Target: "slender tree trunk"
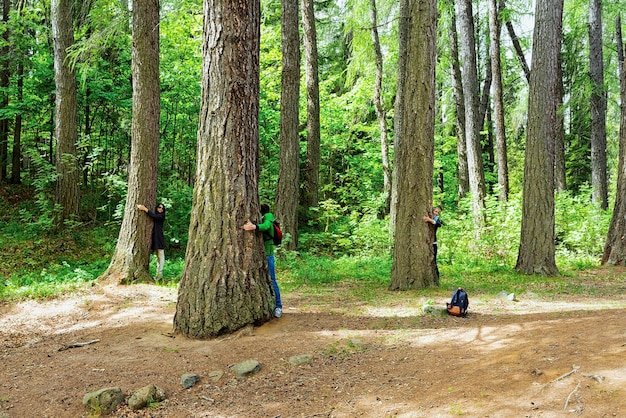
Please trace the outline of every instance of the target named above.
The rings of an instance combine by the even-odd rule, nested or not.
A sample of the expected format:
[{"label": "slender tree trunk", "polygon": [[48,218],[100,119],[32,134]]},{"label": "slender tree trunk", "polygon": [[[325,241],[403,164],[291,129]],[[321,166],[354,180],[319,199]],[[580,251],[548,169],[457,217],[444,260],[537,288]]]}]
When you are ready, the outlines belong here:
[{"label": "slender tree trunk", "polygon": [[485,61],[485,78],[483,81],[483,85],[480,91],[479,112],[479,117],[478,124],[481,128],[485,126],[487,115],[490,110],[491,96],[492,74],[491,59],[490,54],[486,54]]},{"label": "slender tree trunk", "polygon": [[395,290],[417,289],[440,284],[434,260],[433,243],[433,229],[423,221],[422,217],[430,212],[432,204],[434,148],[435,91],[437,0],[409,0],[407,12],[408,21],[401,19],[399,24],[408,24],[406,31],[406,57],[401,109],[402,117],[402,139],[395,151],[395,162],[394,166],[397,171],[397,208],[395,228],[395,242],[390,289]]},{"label": "slender tree trunk", "polygon": [[228,0],[204,0],[204,31],[201,105],[198,136],[197,165],[188,243],[174,321],[175,330],[189,337],[206,338],[234,331],[247,325],[265,322],[272,317],[275,304],[261,234],[245,231],[242,227],[248,219],[256,223],[260,221],[258,194],[258,156],[260,13],[260,1],[233,2]]},{"label": "slender tree trunk", "polygon": [[618,174],[616,196],[612,217],[607,237],[601,262],[602,265],[626,265],[626,241],[624,238],[626,235],[626,83],[625,58],[621,22],[621,15],[618,14],[616,21],[616,33],[620,87],[620,112],[619,145]]},{"label": "slender tree trunk", "polygon": [[[21,142],[22,126],[22,111],[16,112],[13,136],[13,141],[11,171],[11,184],[21,184],[22,166],[22,146]],[[21,48],[14,54],[18,59],[16,72],[17,78],[17,102],[22,104],[24,93],[24,67],[29,53]],[[24,4],[24,0],[20,0],[14,5],[21,17],[23,14]],[[28,35],[28,29],[24,28],[23,32],[24,37]]]},{"label": "slender tree trunk", "polygon": [[285,241],[284,245],[287,250],[296,250],[298,242],[298,228],[299,174],[299,158],[300,154],[299,133],[300,46],[299,39],[299,0],[282,0],[282,16],[281,20],[282,42],[282,83],[280,114],[280,161],[278,182],[275,205],[275,214],[282,223],[283,232],[290,234],[291,239]]},{"label": "slender tree trunk", "polygon": [[307,100],[307,144],[301,203],[305,217],[309,208],[318,206],[320,158],[320,110],[318,64],[317,38],[314,8],[314,0],[302,0],[302,16],[304,32],[303,40],[304,44]]},{"label": "slender tree trunk", "polygon": [[559,53],[558,59],[557,92],[557,115],[555,153],[555,189],[558,193],[567,190],[566,175],[565,139],[565,123],[563,109],[563,102],[564,92],[562,72],[562,54]]},{"label": "slender tree trunk", "polygon": [[[85,91],[84,108],[84,120],[85,118],[84,133],[85,137],[89,138],[91,135],[91,109],[90,102],[91,90],[88,86]],[[85,147],[82,158],[83,163],[83,167],[87,167],[89,162],[89,155],[90,151],[89,148]],[[88,187],[89,174],[89,170],[83,168],[82,172],[83,176],[83,186]]]},{"label": "slender tree trunk", "polygon": [[537,274],[554,275],[558,274],[555,258],[554,160],[557,117],[557,83],[559,56],[561,47],[563,0],[547,0],[536,4],[536,18],[533,39],[533,65],[530,76],[528,114],[528,126],[524,172],[522,222],[520,244],[516,270],[526,274]]},{"label": "slender tree trunk", "polygon": [[379,123],[381,150],[381,156],[383,171],[383,176],[384,192],[386,193],[388,203],[391,195],[391,172],[389,156],[389,149],[387,137],[387,129],[386,112],[384,108],[382,97],[383,67],[383,57],[379,39],[376,0],[370,0],[370,13],[371,33],[375,55],[376,69],[376,78],[374,92],[374,103]]},{"label": "slender tree trunk", "polygon": [[490,0],[490,23],[491,45],[491,62],[493,82],[493,97],[494,109],[493,116],[495,131],[496,143],[498,190],[499,201],[508,201],[509,189],[507,149],[503,97],[503,90],[500,51],[501,22],[498,13],[499,8],[496,0]]},{"label": "slender tree trunk", "polygon": [[606,111],[607,105],[604,81],[604,75],[602,37],[602,0],[589,0],[589,52],[590,74],[592,89],[590,101],[591,138],[592,200],[604,210],[608,207],[608,191],[606,145]]},{"label": "slender tree trunk", "polygon": [[[22,119],[22,115],[19,111],[15,117],[14,133],[13,140],[11,174],[11,183],[16,184],[21,184],[21,162],[22,158],[21,147]],[[19,62],[17,66],[17,99],[20,104],[23,100],[23,85],[24,67],[23,62]]]},{"label": "slender tree trunk", "polygon": [[107,271],[100,277],[104,279],[112,279],[120,283],[129,283],[135,280],[144,281],[151,280],[149,269],[151,237],[153,221],[141,211],[137,209],[137,204],[143,204],[155,211],[157,188],[160,109],[159,57],[159,0],[133,0],[132,56],[133,96],[131,152],[128,180],[128,190],[123,219],[115,252]]},{"label": "slender tree trunk", "polygon": [[[5,109],[9,106],[9,102],[10,64],[11,56],[9,47],[10,43],[10,33],[8,26],[11,4],[10,0],[3,0],[2,21],[4,29],[2,32],[2,46],[0,49],[0,108]],[[8,142],[10,118],[4,116],[0,116],[0,182],[4,182],[7,178]]]},{"label": "slender tree trunk", "polygon": [[472,211],[475,225],[480,228],[484,223],[485,191],[484,168],[482,158],[481,137],[480,110],[476,55],[475,48],[474,26],[471,0],[456,0],[457,25],[460,36],[463,88],[464,95],[467,153],[470,189],[472,196]]},{"label": "slender tree trunk", "polygon": [[52,32],[54,40],[54,53],[56,93],[56,116],[55,120],[57,184],[56,191],[56,201],[61,207],[59,218],[60,222],[78,215],[79,211],[80,193],[79,183],[80,175],[77,158],[77,149],[76,145],[78,137],[77,124],[77,94],[76,77],[74,69],[70,67],[66,59],[67,55],[67,50],[74,42],[74,38],[72,14],[72,0],[52,0],[51,8],[52,14]]},{"label": "slender tree trunk", "polygon": [[467,150],[465,112],[465,99],[463,91],[463,84],[458,49],[458,37],[456,27],[456,14],[453,6],[451,7],[449,33],[451,40],[451,50],[454,88],[454,100],[456,117],[457,137],[458,173],[458,196],[459,200],[465,197],[469,191],[469,173],[467,155]]},{"label": "slender tree trunk", "polygon": [[[525,56],[518,38],[515,32],[512,22],[508,18],[505,23],[511,40],[524,74],[527,81],[531,80],[530,79],[530,69],[527,63]],[[500,11],[504,10],[505,6],[505,0],[500,0]]]}]

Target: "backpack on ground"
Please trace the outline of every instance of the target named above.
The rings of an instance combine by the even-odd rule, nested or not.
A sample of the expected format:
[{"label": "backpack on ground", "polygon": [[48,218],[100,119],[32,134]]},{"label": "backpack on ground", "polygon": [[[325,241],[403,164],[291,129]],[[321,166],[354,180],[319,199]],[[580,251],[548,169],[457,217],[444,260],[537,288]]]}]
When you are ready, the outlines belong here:
[{"label": "backpack on ground", "polygon": [[461,288],[457,288],[454,292],[451,299],[451,302],[446,304],[447,310],[450,315],[457,316],[466,316],[469,303],[468,296],[465,290]]},{"label": "backpack on ground", "polygon": [[275,246],[281,245],[283,237],[283,233],[280,227],[280,223],[277,221],[273,221],[273,234],[272,239]]}]

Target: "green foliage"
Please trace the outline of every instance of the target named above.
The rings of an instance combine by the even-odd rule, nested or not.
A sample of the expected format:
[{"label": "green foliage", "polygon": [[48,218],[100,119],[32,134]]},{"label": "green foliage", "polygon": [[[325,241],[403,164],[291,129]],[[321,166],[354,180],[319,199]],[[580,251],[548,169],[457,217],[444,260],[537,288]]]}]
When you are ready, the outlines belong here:
[{"label": "green foliage", "polygon": [[51,265],[48,269],[44,269],[38,272],[18,274],[14,274],[8,279],[4,281],[4,286],[0,286],[0,299],[9,294],[9,299],[41,299],[65,293],[70,293],[81,289],[86,285],[91,285],[106,266],[100,263],[84,266],[73,266],[66,262],[59,264]]},{"label": "green foliage", "polygon": [[557,253],[557,259],[567,263],[571,262],[581,266],[597,265],[603,251],[606,237],[611,218],[611,211],[604,211],[591,202],[591,189],[587,186],[575,195],[569,191],[557,194],[555,198]]},{"label": "green foliage", "polygon": [[438,234],[439,251],[438,260],[440,264],[460,265],[467,267],[472,267],[478,264],[485,266],[503,266],[515,264],[519,242],[519,236],[521,229],[521,198],[518,194],[507,202],[499,202],[496,197],[491,196],[486,199],[487,224],[479,231],[475,230],[470,206],[471,202],[469,197],[460,202],[459,212],[443,211],[440,217],[444,221],[444,226]]},{"label": "green foliage", "polygon": [[189,227],[191,212],[193,191],[192,187],[181,181],[175,180],[167,184],[159,191],[162,197],[159,201],[165,204],[166,210],[166,221],[164,225],[164,234],[166,241],[167,250],[176,254],[184,253],[187,243],[187,234]]},{"label": "green foliage", "polygon": [[72,229],[56,230],[52,232],[45,232],[33,229],[25,229],[19,218],[9,213],[5,213],[0,224],[0,287],[0,298],[4,299],[45,298],[68,292],[77,291],[83,287],[91,285],[107,266],[110,261],[110,255],[115,245],[114,235],[117,231],[109,228],[76,226]]},{"label": "green foliage", "polygon": [[[476,235],[467,202],[462,202],[460,211],[444,210],[441,215],[445,226],[439,230],[439,267],[442,275],[440,288],[419,290],[416,294],[429,298],[448,295],[450,290],[462,284],[471,294],[496,295],[503,291],[520,294],[531,292],[541,295],[599,292],[592,284],[576,279],[574,271],[597,267],[611,213],[598,210],[590,201],[590,197],[580,197],[564,193],[557,196],[556,207],[557,254],[561,277],[551,277],[522,275],[514,270],[519,240],[521,213],[521,198],[516,195],[508,202],[500,202],[494,198],[487,199],[487,225]],[[279,280],[284,291],[330,292],[339,287],[356,299],[372,302],[391,296],[386,292],[391,272],[392,259],[388,249],[388,233],[387,220],[378,218],[372,213],[361,214],[353,213],[333,218],[326,233],[303,233],[301,239],[306,250],[282,253],[277,264]],[[116,228],[100,226],[67,231],[56,235],[31,233],[22,228],[20,220],[4,202],[2,206],[4,217],[0,231],[0,278],[4,284],[0,289],[2,299],[41,298],[89,286],[108,265],[118,232]],[[171,189],[164,189],[169,199],[163,199],[168,207],[168,230],[173,237],[188,221],[190,202],[183,199],[188,194],[173,183]],[[164,274],[167,279],[159,285],[176,286],[184,265],[182,252],[168,250]],[[326,206],[331,215],[342,209],[335,206]]]},{"label": "green foliage", "polygon": [[120,225],[123,218],[125,204],[127,193],[127,184],[124,177],[117,174],[108,174],[103,176],[104,182],[104,188],[107,198],[104,202],[104,205],[99,208],[100,211],[106,215],[106,219],[110,222]]},{"label": "green foliage", "polygon": [[[438,232],[439,253],[438,258],[440,268],[459,269],[463,271],[474,269],[493,271],[513,268],[517,259],[521,226],[522,197],[520,193],[511,196],[508,202],[502,202],[492,195],[486,198],[486,225],[477,232],[472,218],[469,198],[462,200],[457,211],[444,209],[441,215],[444,225]],[[321,203],[315,217],[320,223],[319,228],[300,234],[300,250],[311,255],[343,257],[377,257],[388,253],[389,244],[388,220],[378,218],[373,209],[362,214],[356,211],[350,211],[333,201],[326,201]],[[591,203],[590,192],[587,188],[585,193],[578,195],[563,193],[556,195],[555,219],[557,261],[566,268],[596,267],[602,252],[611,216],[610,211],[601,211]]]},{"label": "green foliage", "polygon": [[36,193],[34,201],[22,202],[19,208],[19,212],[21,220],[29,233],[41,234],[50,232],[56,228],[55,220],[57,216],[61,211],[59,205],[54,204],[53,197],[54,184],[57,178],[57,174],[54,166],[44,159],[36,152],[31,152],[29,155],[35,174],[33,179],[33,183]]},{"label": "green foliage", "polygon": [[373,256],[365,257],[339,257],[335,258],[326,256],[311,256],[304,253],[301,257],[287,261],[285,266],[280,266],[280,269],[287,269],[291,281],[298,283],[310,285],[321,285],[354,280],[360,282],[365,282],[375,284],[385,284],[388,280],[389,274],[391,267],[391,258],[387,256],[377,257]]}]

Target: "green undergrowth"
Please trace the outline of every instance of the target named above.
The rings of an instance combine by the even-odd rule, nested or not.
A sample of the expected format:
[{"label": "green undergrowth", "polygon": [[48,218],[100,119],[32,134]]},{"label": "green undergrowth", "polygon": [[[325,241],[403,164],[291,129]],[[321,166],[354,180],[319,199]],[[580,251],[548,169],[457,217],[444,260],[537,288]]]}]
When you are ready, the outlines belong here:
[{"label": "green undergrowth", "polygon": [[[114,237],[101,229],[85,230],[80,234],[65,234],[35,239],[3,237],[0,254],[0,300],[43,299],[70,292],[80,291],[93,285],[98,277],[107,267],[114,248]],[[494,296],[503,292],[519,294],[532,293],[543,298],[555,298],[566,296],[611,297],[622,294],[626,288],[626,278],[619,269],[600,268],[596,265],[580,262],[562,266],[560,276],[522,275],[509,266],[474,263],[470,265],[440,263],[441,278],[439,287],[407,291],[415,298],[447,297],[455,287],[464,287],[471,295]],[[389,292],[392,261],[390,256],[346,256],[336,257],[279,252],[276,263],[278,280],[284,293],[298,293],[312,298],[345,299],[376,305],[393,302],[401,292]],[[183,270],[184,262],[182,253],[169,253],[164,270],[165,279],[157,285],[176,287]],[[151,257],[151,270],[154,275],[155,258]]]},{"label": "green undergrowth", "polygon": [[[399,292],[388,291],[393,261],[388,249],[386,223],[374,216],[352,216],[345,218],[355,222],[337,225],[330,224],[324,240],[316,241],[312,231],[307,232],[300,253],[278,250],[276,258],[277,276],[282,291],[314,299],[338,301],[344,300],[375,305],[398,301],[400,293],[417,299],[449,296],[455,287],[464,287],[470,295],[490,297],[504,292],[519,294],[532,293],[542,298],[585,297],[617,298],[626,291],[626,276],[619,267],[600,267],[598,262],[611,213],[599,211],[585,199],[564,195],[557,198],[557,265],[561,274],[555,277],[519,274],[514,268],[518,247],[521,201],[518,197],[504,204],[495,200],[488,200],[489,223],[477,233],[473,231],[473,219],[463,207],[455,213],[450,210],[443,212],[444,227],[438,232],[440,287]],[[29,205],[10,206],[0,199],[0,209],[4,209],[0,224],[0,300],[42,299],[91,287],[107,267],[115,248],[119,227],[112,223],[70,223],[60,230],[50,230],[37,223],[26,223],[21,208]],[[184,266],[184,248],[166,249],[165,279],[156,285],[174,287],[178,285]],[[342,246],[335,248],[331,244],[343,236]],[[150,266],[151,274],[155,274],[155,259],[153,255]]]}]

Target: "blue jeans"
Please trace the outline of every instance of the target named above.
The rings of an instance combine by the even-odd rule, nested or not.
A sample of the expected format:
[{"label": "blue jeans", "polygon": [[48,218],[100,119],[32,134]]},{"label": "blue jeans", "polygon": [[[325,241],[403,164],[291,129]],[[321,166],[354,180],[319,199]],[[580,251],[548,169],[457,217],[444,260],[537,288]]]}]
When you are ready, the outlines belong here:
[{"label": "blue jeans", "polygon": [[437,259],[438,245],[436,241],[433,245],[434,256],[434,260],[436,275],[438,279],[440,277],[437,263]]},{"label": "blue jeans", "polygon": [[276,280],[275,267],[274,255],[268,255],[267,257],[268,267],[272,285],[276,298],[276,308],[282,308],[282,303],[279,288]]}]

